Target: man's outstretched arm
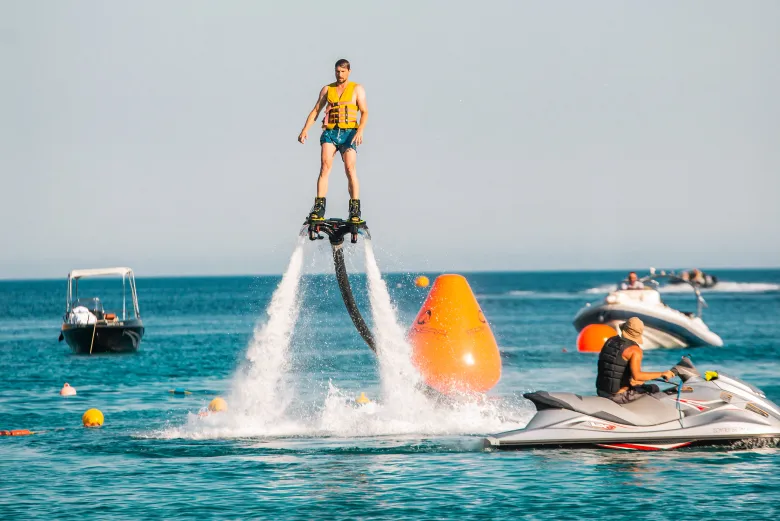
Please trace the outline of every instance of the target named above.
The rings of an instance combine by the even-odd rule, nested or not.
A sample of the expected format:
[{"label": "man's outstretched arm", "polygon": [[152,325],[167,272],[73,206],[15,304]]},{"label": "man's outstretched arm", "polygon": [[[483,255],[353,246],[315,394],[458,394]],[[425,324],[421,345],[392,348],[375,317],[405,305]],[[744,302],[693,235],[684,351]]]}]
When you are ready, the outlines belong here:
[{"label": "man's outstretched arm", "polygon": [[643,355],[642,349],[639,346],[635,345],[628,348],[624,353],[628,357],[632,378],[632,385],[636,382],[640,384],[653,379],[662,378],[670,379],[674,376],[671,371],[657,372],[648,372],[642,371],[641,366]]},{"label": "man's outstretched arm", "polygon": [[307,131],[316,120],[320,112],[327,102],[327,85],[321,89],[317,102],[309,114],[302,130],[297,140],[301,143],[305,143],[307,136]]}]

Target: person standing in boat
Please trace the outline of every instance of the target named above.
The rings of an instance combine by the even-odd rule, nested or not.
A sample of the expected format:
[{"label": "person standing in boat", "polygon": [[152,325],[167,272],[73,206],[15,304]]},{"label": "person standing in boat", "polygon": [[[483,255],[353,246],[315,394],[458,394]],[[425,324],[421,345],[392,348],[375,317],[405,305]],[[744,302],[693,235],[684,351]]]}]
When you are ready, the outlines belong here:
[{"label": "person standing in boat", "polygon": [[[301,132],[298,137],[298,141],[303,144],[307,138],[308,129],[314,124],[321,110],[325,107],[325,113],[320,140],[321,148],[321,165],[317,185],[317,194],[309,217],[309,221],[320,221],[324,220],[328,187],[328,179],[336,152],[340,151],[348,181],[348,188],[350,196],[348,221],[354,223],[362,223],[360,204],[359,185],[356,169],[357,147],[362,144],[364,129],[368,119],[368,113],[365,90],[362,85],[349,81],[351,64],[345,59],[340,59],[335,64],[335,73],[336,81],[322,88],[314,107],[309,114]],[[360,115],[358,122],[358,111]]]},{"label": "person standing in boat", "polygon": [[628,290],[643,289],[645,288],[644,284],[640,281],[638,279],[636,272],[631,271],[628,275],[627,280],[621,284],[620,289],[624,290]]},{"label": "person standing in boat", "polygon": [[596,385],[598,395],[620,404],[631,402],[645,394],[659,392],[659,387],[654,384],[646,384],[647,381],[659,378],[670,379],[675,376],[671,371],[657,372],[649,372],[642,369],[643,352],[640,346],[643,342],[643,322],[637,317],[632,317],[620,326],[622,336],[615,336],[608,339],[605,343],[599,355]]}]

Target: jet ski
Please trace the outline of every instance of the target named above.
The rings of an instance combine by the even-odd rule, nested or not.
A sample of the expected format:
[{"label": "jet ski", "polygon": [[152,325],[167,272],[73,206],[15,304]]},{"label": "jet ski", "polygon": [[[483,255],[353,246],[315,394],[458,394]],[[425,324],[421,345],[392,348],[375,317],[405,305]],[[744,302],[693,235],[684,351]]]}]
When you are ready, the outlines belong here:
[{"label": "jet ski", "polygon": [[523,394],[537,407],[537,412],[525,428],[498,434],[485,438],[485,447],[500,449],[555,448],[599,448],[630,450],[665,450],[685,447],[732,444],[746,440],[758,439],[769,445],[777,445],[780,441],[780,407],[769,400],[761,390],[736,378],[708,370],[703,378],[688,357],[684,357],[671,371],[682,381],[661,392],[647,395],[622,405],[603,397],[541,391]]},{"label": "jet ski", "polygon": [[683,312],[670,307],[664,303],[658,290],[660,280],[669,279],[669,275],[665,273],[656,274],[652,273],[638,280],[643,284],[643,289],[618,289],[611,292],[600,302],[588,303],[576,313],[573,324],[578,332],[587,326],[593,324],[606,324],[616,329],[630,317],[638,317],[643,321],[645,328],[643,349],[713,346],[718,347],[723,346],[723,340],[704,323],[702,313],[706,303],[698,288],[689,282],[683,282],[690,285],[697,302],[696,312]]}]

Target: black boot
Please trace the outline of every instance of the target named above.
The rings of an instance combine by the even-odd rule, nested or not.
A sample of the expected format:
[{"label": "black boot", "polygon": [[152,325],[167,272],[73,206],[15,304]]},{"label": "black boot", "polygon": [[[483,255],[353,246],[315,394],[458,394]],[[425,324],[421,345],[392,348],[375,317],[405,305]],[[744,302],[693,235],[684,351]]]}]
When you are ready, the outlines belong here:
[{"label": "black boot", "polygon": [[349,199],[349,222],[354,223],[360,223],[364,222],[361,218],[360,199]]},{"label": "black boot", "polygon": [[309,221],[322,221],[324,220],[326,205],[326,198],[315,197],[315,201],[309,216]]}]

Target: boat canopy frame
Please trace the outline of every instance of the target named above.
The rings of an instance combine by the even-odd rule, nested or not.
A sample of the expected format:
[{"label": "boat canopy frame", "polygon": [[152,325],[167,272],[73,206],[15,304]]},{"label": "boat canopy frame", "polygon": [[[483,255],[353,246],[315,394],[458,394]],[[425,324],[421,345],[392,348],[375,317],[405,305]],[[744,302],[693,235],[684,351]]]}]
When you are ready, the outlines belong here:
[{"label": "boat canopy frame", "polygon": [[126,303],[127,301],[126,288],[129,284],[132,300],[133,309],[136,320],[141,318],[134,275],[132,269],[127,267],[114,267],[112,268],[82,269],[72,270],[68,275],[68,284],[66,300],[66,316],[71,312],[74,299],[74,295],[78,297],[78,281],[83,278],[107,276],[121,276],[123,289],[122,308],[122,320],[127,320]]}]

